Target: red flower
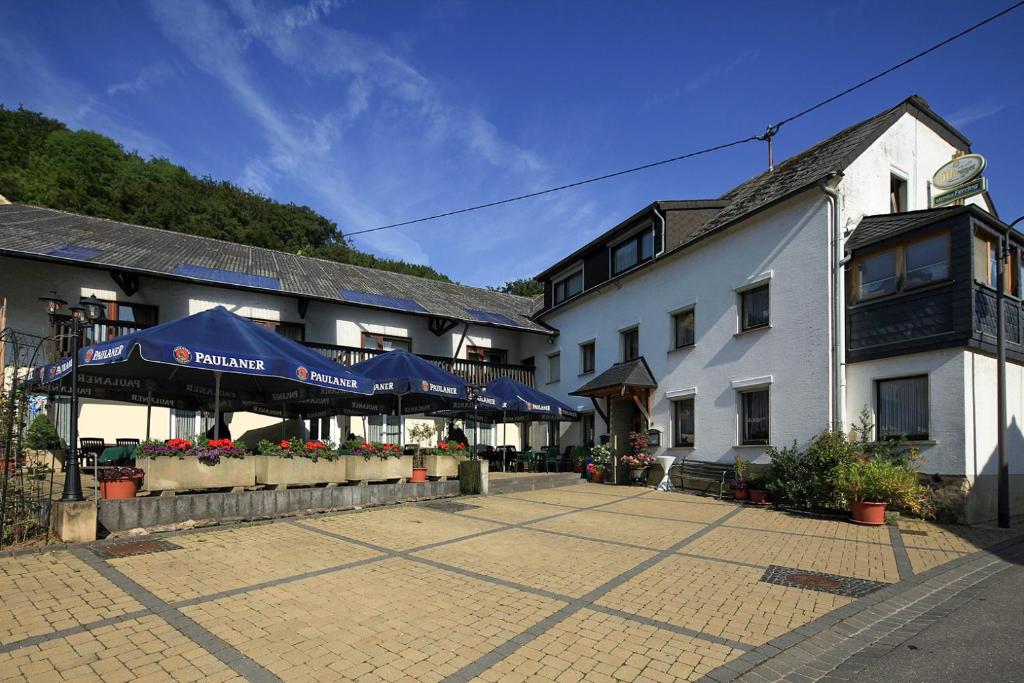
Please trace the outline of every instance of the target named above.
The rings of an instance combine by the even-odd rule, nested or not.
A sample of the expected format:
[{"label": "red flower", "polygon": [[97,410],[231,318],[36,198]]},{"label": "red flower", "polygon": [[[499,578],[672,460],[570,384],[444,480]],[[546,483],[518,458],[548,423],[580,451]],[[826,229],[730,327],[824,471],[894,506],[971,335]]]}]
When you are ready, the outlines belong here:
[{"label": "red flower", "polygon": [[291,444],[289,440],[281,440],[279,443],[279,447],[284,450],[289,450]]},{"label": "red flower", "polygon": [[305,443],[306,450],[317,450],[326,449],[325,445],[320,442],[316,441],[309,441]]},{"label": "red flower", "polygon": [[208,448],[225,448],[225,449],[234,447],[234,443],[231,439],[225,438],[224,439],[214,440],[208,440]]},{"label": "red flower", "polygon": [[168,447],[176,450],[183,451],[188,450],[192,448],[192,444],[188,440],[177,438],[171,439],[167,442]]},{"label": "red flower", "polygon": [[462,443],[458,443],[460,444],[457,444],[457,449],[461,450],[465,450],[466,449],[466,445]]}]

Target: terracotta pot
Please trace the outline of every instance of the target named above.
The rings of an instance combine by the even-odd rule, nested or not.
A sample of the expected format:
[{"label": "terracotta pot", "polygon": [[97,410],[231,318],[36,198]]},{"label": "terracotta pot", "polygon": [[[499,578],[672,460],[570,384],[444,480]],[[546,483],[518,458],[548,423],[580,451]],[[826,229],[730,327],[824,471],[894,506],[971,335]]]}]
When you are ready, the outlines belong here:
[{"label": "terracotta pot", "polygon": [[104,499],[130,499],[135,497],[138,488],[139,478],[135,477],[131,478],[125,478],[109,481],[100,481],[101,494]]},{"label": "terracotta pot", "polygon": [[735,500],[741,501],[745,501],[750,499],[750,490],[745,487],[743,488],[738,488],[734,489],[734,496]]},{"label": "terracotta pot", "polygon": [[768,495],[766,490],[749,489],[749,496],[750,502],[758,504],[764,504],[768,502]]},{"label": "terracotta pot", "polygon": [[412,467],[412,475],[410,479],[411,482],[426,482],[427,469],[426,467],[418,468],[420,467]]},{"label": "terracotta pot", "polygon": [[851,506],[851,521],[858,524],[880,526],[885,524],[885,514],[888,504],[879,502],[854,501]]},{"label": "terracotta pot", "polygon": [[604,476],[605,472],[602,468],[593,472],[591,476],[591,481],[594,483],[598,483],[600,484],[604,482]]}]

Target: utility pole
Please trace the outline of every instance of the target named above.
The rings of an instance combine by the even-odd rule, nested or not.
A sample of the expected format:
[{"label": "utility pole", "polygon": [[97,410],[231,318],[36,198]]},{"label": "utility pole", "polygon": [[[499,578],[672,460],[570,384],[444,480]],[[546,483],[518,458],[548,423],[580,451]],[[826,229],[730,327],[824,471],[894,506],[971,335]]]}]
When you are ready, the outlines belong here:
[{"label": "utility pole", "polygon": [[[1007,275],[1006,268],[1009,261],[1009,245],[1010,233],[1015,225],[1024,220],[1024,215],[1009,223],[1005,235],[1001,238],[997,258],[997,396],[997,454],[998,458],[997,501],[998,526],[1002,528],[1010,528],[1009,485],[1009,474],[1007,448],[1006,369],[1004,293]],[[1019,285],[1024,288],[1024,282]]]}]

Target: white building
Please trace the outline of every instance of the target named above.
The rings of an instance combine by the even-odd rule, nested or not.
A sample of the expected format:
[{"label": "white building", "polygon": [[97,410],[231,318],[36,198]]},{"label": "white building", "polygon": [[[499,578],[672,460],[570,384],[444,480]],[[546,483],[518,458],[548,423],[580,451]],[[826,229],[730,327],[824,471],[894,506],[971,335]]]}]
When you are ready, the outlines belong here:
[{"label": "white building", "polygon": [[[993,244],[1005,231],[987,193],[931,210],[932,174],[953,157],[970,151],[970,142],[916,96],[835,135],[714,199],[660,201],[649,205],[538,275],[546,290],[540,301],[19,205],[0,206],[0,292],[8,301],[7,325],[45,335],[48,321],[35,299],[54,287],[70,296],[93,293],[109,302],[111,322],[97,328],[98,335],[182,316],[220,303],[350,363],[362,348],[385,349],[397,346],[455,361],[455,370],[475,380],[511,373],[585,412],[581,423],[534,427],[531,434],[509,433],[508,444],[589,444],[606,434],[616,452],[624,449],[629,432],[655,427],[664,433],[659,450],[684,458],[723,462],[762,458],[766,445],[804,444],[827,427],[850,429],[866,407],[880,434],[908,434],[927,458],[926,470],[962,492],[971,521],[994,517],[995,400]],[[1013,268],[1007,292],[1011,483],[1024,483],[1024,398],[1020,254],[1024,239],[1012,233]],[[139,409],[85,406],[82,431],[110,437],[137,418]],[[358,427],[340,418],[309,429],[336,437]],[[164,414],[157,436],[172,435],[179,421],[197,418]],[[265,424],[265,418],[235,417],[247,424]],[[1020,487],[1014,487],[1014,504],[1024,503]]]}]

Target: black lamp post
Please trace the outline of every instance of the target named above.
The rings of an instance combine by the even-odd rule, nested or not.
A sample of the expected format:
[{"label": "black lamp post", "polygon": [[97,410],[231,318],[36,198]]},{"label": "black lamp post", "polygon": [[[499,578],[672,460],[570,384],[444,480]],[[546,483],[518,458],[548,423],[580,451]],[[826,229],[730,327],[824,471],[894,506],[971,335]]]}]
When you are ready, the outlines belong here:
[{"label": "black lamp post", "polygon": [[1010,528],[1009,483],[1009,472],[1007,450],[1006,372],[1006,359],[1004,317],[1004,292],[1007,280],[1006,268],[1009,262],[1009,247],[1010,231],[1018,223],[1024,220],[1024,215],[1009,223],[1007,232],[999,241],[997,257],[997,386],[997,443],[998,465],[997,488],[997,508],[998,526],[1002,528]]},{"label": "black lamp post", "polygon": [[[65,470],[65,479],[61,498],[61,502],[79,502],[85,500],[82,489],[80,465],[78,455],[78,394],[77,390],[78,368],[78,356],[81,339],[81,322],[85,319],[91,321],[100,318],[104,304],[92,295],[80,299],[80,305],[73,305],[68,307],[72,323],[72,359],[69,444],[69,455]],[[52,289],[48,297],[40,297],[52,322],[59,310],[68,303],[61,298]]]},{"label": "black lamp post", "polygon": [[467,384],[466,387],[467,393],[467,397],[471,402],[473,406],[474,426],[474,440],[473,449],[471,455],[472,459],[477,459],[479,454],[479,424],[477,419],[478,403],[477,399],[484,393],[485,387],[479,385]]}]

